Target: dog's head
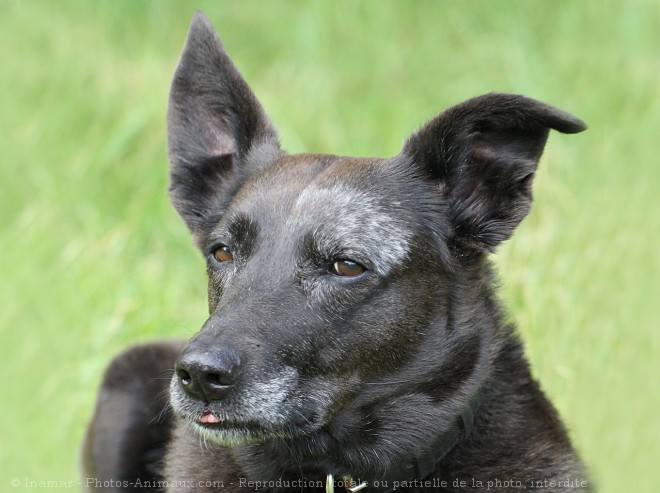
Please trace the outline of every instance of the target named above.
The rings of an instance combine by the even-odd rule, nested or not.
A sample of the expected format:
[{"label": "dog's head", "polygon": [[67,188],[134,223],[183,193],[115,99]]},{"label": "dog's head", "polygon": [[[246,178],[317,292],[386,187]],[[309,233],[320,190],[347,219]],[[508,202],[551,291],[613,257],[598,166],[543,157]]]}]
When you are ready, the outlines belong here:
[{"label": "dog's head", "polygon": [[172,200],[207,260],[210,317],[179,358],[170,393],[175,411],[213,439],[230,445],[294,436],[315,436],[319,443],[333,441],[367,444],[374,449],[397,433],[408,438],[396,442],[401,450],[416,439],[424,440],[456,414],[480,384],[493,350],[493,318],[499,316],[492,306],[483,256],[508,237],[530,209],[532,180],[550,129],[572,134],[584,129],[583,123],[567,113],[518,95],[490,94],[467,101],[438,115],[406,141],[399,155],[381,160],[322,155],[289,155],[280,149],[277,132],[225,51],[206,18],[196,14],[171,88],[168,124]]}]

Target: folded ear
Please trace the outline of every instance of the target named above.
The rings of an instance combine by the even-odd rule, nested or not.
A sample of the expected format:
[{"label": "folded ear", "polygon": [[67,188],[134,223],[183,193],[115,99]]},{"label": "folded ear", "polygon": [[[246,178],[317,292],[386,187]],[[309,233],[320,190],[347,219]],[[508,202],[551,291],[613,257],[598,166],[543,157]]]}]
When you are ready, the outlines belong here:
[{"label": "folded ear", "polygon": [[185,47],[172,82],[168,111],[168,144],[170,164],[170,196],[174,206],[194,234],[198,233],[205,218],[216,213],[223,203],[229,200],[243,174],[247,155],[257,147],[267,146],[279,151],[278,137],[262,107],[228,56],[208,19],[200,11],[193,16]]},{"label": "folded ear", "polygon": [[554,129],[564,133],[577,133],[587,128],[583,122],[567,113],[535,100],[518,95],[500,94],[487,94],[467,101],[449,109],[434,118],[406,141],[402,152],[422,168],[426,175],[437,183],[438,191],[444,195],[447,202],[449,218],[454,231],[453,246],[491,252],[500,243],[510,237],[514,229],[528,213],[532,198],[531,183],[550,130]]}]

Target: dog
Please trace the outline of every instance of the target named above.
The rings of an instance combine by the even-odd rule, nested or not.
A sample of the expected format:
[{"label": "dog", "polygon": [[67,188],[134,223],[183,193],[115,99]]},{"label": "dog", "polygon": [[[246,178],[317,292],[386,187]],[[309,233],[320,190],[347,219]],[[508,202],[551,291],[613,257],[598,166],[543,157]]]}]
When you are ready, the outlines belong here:
[{"label": "dog", "polygon": [[[469,100],[440,113],[406,140],[400,153],[390,158],[359,158],[318,154],[289,155],[281,149],[275,128],[224,49],[209,20],[199,12],[193,18],[186,44],[172,83],[168,113],[171,200],[207,261],[209,317],[190,342],[158,342],[131,348],[116,358],[107,370],[83,447],[87,488],[110,491],[292,491],[519,491],[523,489],[562,491],[591,488],[583,466],[558,415],[532,376],[515,328],[508,324],[494,290],[494,275],[487,256],[512,234],[531,208],[533,178],[551,128],[566,134],[581,132],[586,124],[566,112],[520,95],[491,93]],[[164,411],[161,397],[169,392],[170,403]]]}]

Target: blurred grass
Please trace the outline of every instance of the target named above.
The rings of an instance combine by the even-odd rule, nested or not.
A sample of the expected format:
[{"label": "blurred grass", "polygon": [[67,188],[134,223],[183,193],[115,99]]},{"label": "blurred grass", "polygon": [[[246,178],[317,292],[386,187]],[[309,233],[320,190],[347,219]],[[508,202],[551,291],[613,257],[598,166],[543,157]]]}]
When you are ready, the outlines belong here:
[{"label": "blurred grass", "polygon": [[444,107],[481,93],[497,90],[521,93],[558,105],[588,121],[590,130],[578,136],[552,136],[536,182],[536,202],[532,214],[496,258],[511,318],[520,324],[537,377],[559,407],[602,492],[656,491],[654,469],[660,458],[657,384],[660,337],[657,324],[659,212],[657,138],[660,127],[660,3],[653,1],[575,2],[430,2],[193,2],[109,2],[0,0],[0,242],[4,254],[0,257],[0,356],[4,373],[0,411],[0,491],[15,477],[42,480],[78,480],[77,451],[103,368],[115,353],[134,341],[193,334],[205,317],[205,284],[202,262],[166,198],[165,112],[168,87],[193,10],[200,7],[211,17],[231,54],[277,124],[287,150],[382,156],[396,153],[406,135]]}]

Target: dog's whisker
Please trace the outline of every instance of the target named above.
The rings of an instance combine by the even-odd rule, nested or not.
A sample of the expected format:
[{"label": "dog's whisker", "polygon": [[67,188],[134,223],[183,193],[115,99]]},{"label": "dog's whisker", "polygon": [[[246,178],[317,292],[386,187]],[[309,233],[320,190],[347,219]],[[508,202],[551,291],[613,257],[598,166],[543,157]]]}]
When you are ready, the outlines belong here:
[{"label": "dog's whisker", "polygon": [[169,404],[170,403],[166,403],[162,408],[161,411],[148,423],[151,424],[156,423],[161,424],[163,423],[169,414],[173,414],[173,410]]}]

